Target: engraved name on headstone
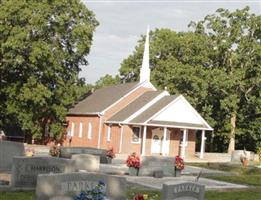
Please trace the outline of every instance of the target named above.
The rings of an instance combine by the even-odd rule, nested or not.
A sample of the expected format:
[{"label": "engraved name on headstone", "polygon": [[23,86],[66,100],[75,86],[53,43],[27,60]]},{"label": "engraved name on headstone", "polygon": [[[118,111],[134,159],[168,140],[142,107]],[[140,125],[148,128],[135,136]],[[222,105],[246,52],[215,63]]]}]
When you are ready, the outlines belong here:
[{"label": "engraved name on headstone", "polygon": [[180,183],[174,182],[168,182],[163,184],[162,195],[162,200],[204,200],[205,190],[205,186],[194,182],[184,182]]},{"label": "engraved name on headstone", "polygon": [[75,170],[75,161],[67,159],[64,159],[52,157],[14,157],[13,159],[12,176],[11,182],[12,186],[17,187],[35,187],[38,174],[59,173],[74,172]]}]

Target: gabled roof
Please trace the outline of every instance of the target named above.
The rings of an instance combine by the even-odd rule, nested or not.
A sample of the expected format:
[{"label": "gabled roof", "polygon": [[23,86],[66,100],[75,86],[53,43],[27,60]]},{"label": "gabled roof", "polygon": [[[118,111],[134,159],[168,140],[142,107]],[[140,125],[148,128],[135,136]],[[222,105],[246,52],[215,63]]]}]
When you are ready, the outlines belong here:
[{"label": "gabled roof", "polygon": [[122,122],[130,116],[136,112],[148,103],[155,98],[164,91],[148,91],[143,94],[135,100],[129,104],[123,109],[121,110],[110,118],[110,119],[107,120],[107,122]]},{"label": "gabled roof", "polygon": [[154,104],[142,113],[135,118],[130,121],[129,123],[137,124],[138,123],[144,123],[152,117],[156,113],[157,113],[178,97],[178,95],[175,95],[171,96],[166,96],[161,99]]},{"label": "gabled roof", "polygon": [[78,103],[73,107],[69,110],[69,114],[73,115],[73,114],[77,115],[92,114],[96,114],[100,113],[117,101],[125,95],[132,91],[134,89],[140,85],[136,82],[132,82],[134,83],[128,83],[105,87],[97,90],[92,94]]}]

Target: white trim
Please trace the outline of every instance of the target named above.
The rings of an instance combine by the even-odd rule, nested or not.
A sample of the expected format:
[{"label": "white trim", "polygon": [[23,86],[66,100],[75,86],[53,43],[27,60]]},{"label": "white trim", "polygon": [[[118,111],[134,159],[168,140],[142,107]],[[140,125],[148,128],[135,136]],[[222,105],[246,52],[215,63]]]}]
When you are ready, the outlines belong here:
[{"label": "white trim", "polygon": [[167,136],[167,129],[168,128],[164,127],[163,136],[163,142],[162,140],[163,144],[162,143],[163,146],[162,151],[162,155],[165,156],[167,155],[166,149],[167,151],[166,146],[166,144],[167,140],[166,142]]},{"label": "white trim", "polygon": [[126,119],[125,118],[124,122],[128,122],[130,121],[139,115],[150,107],[161,99],[166,96],[169,96],[169,93],[166,91],[164,91],[161,93],[145,105],[133,114]]},{"label": "white trim", "polygon": [[92,124],[90,121],[88,124],[88,133],[87,138],[90,139],[92,138],[92,134],[93,130],[92,131],[93,127],[92,129]]},{"label": "white trim", "polygon": [[154,114],[154,115],[144,122],[146,124],[152,119],[159,115],[159,114],[165,110],[170,106],[174,104],[174,103],[180,99],[183,100],[183,101],[194,114],[203,122],[203,124],[207,126],[209,128],[206,130],[213,130],[213,129],[200,115],[190,104],[182,95],[180,95],[164,107],[161,110]]},{"label": "white trim", "polygon": [[79,138],[82,138],[83,127],[83,123],[81,122],[80,121],[79,128]]},{"label": "white trim", "polygon": [[[213,130],[211,129],[210,129],[202,127],[185,126],[167,125],[154,124],[144,123],[126,123],[122,122],[122,124],[128,125],[141,126],[148,126],[161,127],[176,128],[186,129],[201,130]],[[119,122],[115,122],[116,123],[121,123]],[[110,122],[110,123],[114,123],[114,122]]]},{"label": "white trim", "polygon": [[[188,145],[188,133],[187,129],[182,129],[180,130],[184,137],[184,133],[185,133],[185,142],[184,146],[187,147]],[[183,143],[184,139],[182,142],[181,140],[180,146],[183,146]]]},{"label": "white trim", "polygon": [[210,129],[208,130],[213,130],[213,129],[204,119],[195,109],[185,98],[182,94],[181,96],[182,100],[185,100],[183,101],[187,104],[190,109],[196,116],[200,118],[200,119],[203,123],[204,124]]},{"label": "white trim", "polygon": [[100,119],[99,122],[99,126],[98,137],[98,141],[97,148],[100,148],[101,140],[101,136],[102,122],[102,115],[99,115]]},{"label": "white trim", "polygon": [[107,127],[107,138],[106,136],[107,140],[107,141],[111,141],[111,126],[113,125],[109,124]]},{"label": "white trim", "polygon": [[187,135],[188,130],[186,128],[183,132],[183,140],[181,144],[181,156],[184,160],[185,156],[185,151],[186,147]]},{"label": "white trim", "polygon": [[138,141],[136,142],[132,140],[134,138],[132,137],[131,139],[131,143],[134,144],[140,144],[141,142],[141,127],[139,126],[133,126],[132,129],[132,136],[133,136],[134,132],[133,133],[133,128],[139,128],[139,130]]},{"label": "white trim", "polygon": [[146,146],[145,148],[146,144],[146,140],[147,130],[147,126],[144,126],[143,128],[143,132],[142,147],[142,155],[144,156],[146,153]]},{"label": "white trim", "polygon": [[121,126],[120,139],[119,153],[123,152],[122,151],[123,137],[123,130],[124,126],[120,125]]},{"label": "white trim", "polygon": [[206,138],[205,137],[205,130],[202,130],[201,142],[200,155],[200,159],[203,159],[204,158],[204,154],[205,142]]},{"label": "white trim", "polygon": [[71,135],[73,138],[74,134],[75,124],[73,121],[71,124]]},{"label": "white trim", "polygon": [[158,90],[149,82],[149,83],[146,81],[145,81],[141,83],[136,83],[138,84],[134,86],[132,90],[123,96],[115,102],[103,110],[101,113],[104,113],[109,109],[114,106],[121,101],[126,97],[139,88],[145,85],[146,84],[152,88],[150,89],[153,89],[154,91]]}]

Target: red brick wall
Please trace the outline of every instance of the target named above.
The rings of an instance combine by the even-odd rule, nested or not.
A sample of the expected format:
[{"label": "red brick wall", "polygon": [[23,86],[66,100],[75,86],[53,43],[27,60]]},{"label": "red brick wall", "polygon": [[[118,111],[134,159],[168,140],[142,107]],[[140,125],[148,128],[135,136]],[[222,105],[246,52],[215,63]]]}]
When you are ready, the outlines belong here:
[{"label": "red brick wall", "polygon": [[[141,149],[142,139],[141,140],[140,138],[140,143],[132,143],[132,127],[130,126],[124,125],[123,128],[124,128],[123,131],[123,140],[122,149],[122,153],[126,154],[126,153],[130,154],[128,153],[136,152],[139,156],[141,153]],[[142,138],[142,134],[141,133],[141,138]]]},{"label": "red brick wall", "polygon": [[[97,116],[67,116],[66,119],[70,123],[66,131],[71,130],[72,124],[73,121],[74,125],[74,136],[72,137],[71,146],[76,146],[80,147],[84,146],[93,147],[97,147],[98,141],[99,121],[99,117]],[[89,121],[92,125],[92,138],[90,139],[88,139],[88,131]],[[79,131],[80,123],[82,123],[82,136],[80,139],[79,135]],[[69,146],[68,136],[67,138],[64,145],[65,146]]]}]

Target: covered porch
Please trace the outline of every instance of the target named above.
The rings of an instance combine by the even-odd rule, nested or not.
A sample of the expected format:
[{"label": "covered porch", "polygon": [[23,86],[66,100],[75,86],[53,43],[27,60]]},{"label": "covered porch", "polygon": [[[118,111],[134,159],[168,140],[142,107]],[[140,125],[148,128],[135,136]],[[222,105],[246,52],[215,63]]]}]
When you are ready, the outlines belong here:
[{"label": "covered porch", "polygon": [[153,126],[144,126],[140,129],[142,130],[141,139],[141,147],[140,152],[142,156],[148,155],[169,156],[174,156],[178,155],[185,159],[187,157],[196,155],[196,134],[200,134],[201,139],[200,146],[200,152],[199,156],[201,159],[204,158],[205,144],[206,136],[205,138],[206,131],[205,129],[201,130],[190,127],[179,127],[159,126],[161,127]]}]

